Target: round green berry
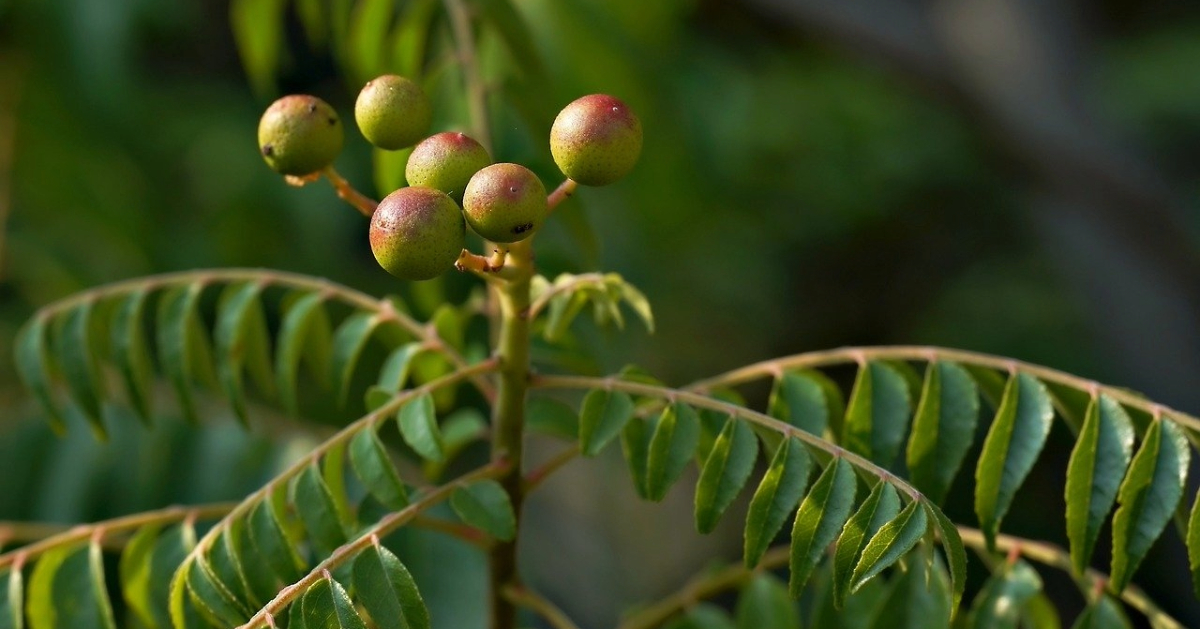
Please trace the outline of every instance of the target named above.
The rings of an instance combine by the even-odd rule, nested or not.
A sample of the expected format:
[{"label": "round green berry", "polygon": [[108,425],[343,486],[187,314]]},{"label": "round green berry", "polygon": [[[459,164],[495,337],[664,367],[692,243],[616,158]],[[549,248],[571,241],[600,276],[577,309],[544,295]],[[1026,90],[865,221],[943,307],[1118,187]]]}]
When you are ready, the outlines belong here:
[{"label": "round green berry", "polygon": [[462,202],[464,190],[473,175],[481,169],[491,164],[491,159],[486,149],[474,139],[462,133],[452,132],[442,132],[429,137],[417,144],[408,160],[405,174],[409,185],[431,187],[445,192],[458,202]]},{"label": "round green berry", "polygon": [[373,254],[382,267],[393,275],[406,280],[422,280],[434,278],[453,267],[465,244],[465,226],[463,216],[456,203],[442,191],[420,187],[407,187],[396,190],[381,201],[371,219],[369,239]]},{"label": "round green berry", "polygon": [[599,186],[610,184],[626,175],[637,162],[642,148],[642,129],[640,121],[622,101],[610,95],[596,94],[580,98],[567,105],[558,115],[552,127],[550,137],[551,150],[555,162],[566,176],[584,185]]},{"label": "round green berry", "polygon": [[319,98],[308,95],[290,95],[280,98],[270,105],[261,118],[258,129],[258,139],[260,152],[268,165],[277,172],[284,175],[303,176],[318,172],[330,165],[341,151],[343,143],[343,128],[336,111],[328,104]]},{"label": "round green berry", "polygon": [[355,119],[363,135],[375,146],[388,150],[396,150],[412,145],[422,138],[428,130],[432,119],[432,106],[424,91],[415,82],[397,75],[383,75],[368,82],[360,92],[355,105]]},{"label": "round green berry", "polygon": [[517,242],[531,236],[543,223],[548,213],[548,208],[545,188],[537,175],[524,166],[511,163],[498,163],[479,170],[470,180],[466,187],[463,200],[463,209],[467,221],[473,230],[485,239],[499,243]]}]

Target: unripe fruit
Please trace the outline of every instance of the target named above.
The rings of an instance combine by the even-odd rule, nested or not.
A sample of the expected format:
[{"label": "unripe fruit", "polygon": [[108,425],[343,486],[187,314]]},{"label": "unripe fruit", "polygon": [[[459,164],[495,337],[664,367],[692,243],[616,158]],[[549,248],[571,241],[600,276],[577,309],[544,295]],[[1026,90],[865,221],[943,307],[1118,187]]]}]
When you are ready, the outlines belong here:
[{"label": "unripe fruit", "polygon": [[368,82],[360,92],[355,104],[355,119],[363,135],[375,146],[388,150],[397,150],[414,144],[426,134],[432,119],[432,105],[421,87],[411,80],[395,75],[383,75]]},{"label": "unripe fruit", "polygon": [[551,149],[555,162],[566,176],[581,184],[595,186],[607,185],[626,175],[637,162],[642,146],[642,129],[640,121],[622,101],[609,95],[596,94],[582,97],[567,105],[558,115],[552,127],[550,138]]},{"label": "unripe fruit", "polygon": [[548,208],[545,188],[537,175],[523,166],[511,163],[498,163],[479,170],[470,180],[464,193],[463,208],[466,220],[474,231],[487,240],[499,243],[517,242],[531,236],[543,223],[548,213]]},{"label": "unripe fruit", "polygon": [[280,98],[270,105],[261,118],[258,129],[258,139],[260,152],[269,166],[278,173],[286,175],[303,176],[318,172],[330,165],[341,151],[343,143],[343,129],[336,111],[321,99],[308,95],[291,95]]},{"label": "unripe fruit", "polygon": [[491,158],[484,147],[467,135],[454,132],[442,132],[429,137],[417,144],[408,160],[405,174],[409,185],[429,187],[443,191],[461,204],[466,186],[474,174],[491,163]]},{"label": "unripe fruit", "polygon": [[443,192],[429,188],[407,187],[396,190],[381,201],[371,219],[369,238],[372,251],[380,265],[392,275],[408,280],[421,280],[434,278],[453,267],[465,244],[465,226],[462,214],[455,202]]}]

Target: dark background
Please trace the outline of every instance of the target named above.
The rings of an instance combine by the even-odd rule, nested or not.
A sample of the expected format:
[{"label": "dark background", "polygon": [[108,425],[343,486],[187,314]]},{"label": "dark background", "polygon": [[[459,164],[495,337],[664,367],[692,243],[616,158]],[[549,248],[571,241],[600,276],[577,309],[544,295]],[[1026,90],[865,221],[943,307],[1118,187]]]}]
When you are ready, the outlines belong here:
[{"label": "dark background", "polygon": [[[1197,244],[1200,155],[1200,4],[1178,0],[1071,2],[1064,0],[691,0],[524,0],[517,2],[549,80],[526,86],[538,101],[557,107],[584,93],[620,95],[640,114],[647,134],[642,161],[630,178],[610,188],[582,191],[540,240],[542,266],[549,271],[615,270],[643,289],[655,306],[659,331],[649,336],[634,323],[625,334],[581,332],[589,371],[606,372],[635,361],[674,385],[768,357],[847,344],[938,344],[1003,354],[1129,387],[1186,411],[1200,410],[1200,249]],[[291,189],[263,165],[253,144],[258,115],[276,95],[299,90],[327,98],[346,118],[349,140],[338,168],[366,191],[381,177],[348,117],[362,77],[323,48],[305,42],[295,15],[284,11],[282,53],[272,71],[247,78],[231,29],[228,3],[199,0],[0,0],[0,355],[9,356],[15,330],[36,307],[89,286],[142,274],[209,266],[265,266],[322,275],[377,293],[405,291],[375,265],[366,245],[366,223],[322,185]],[[716,554],[736,555],[737,537],[694,538],[686,489],[674,493],[667,509],[629,502],[627,488],[603,483],[598,472],[621,465],[616,456],[570,470],[534,507],[554,550],[529,551],[531,570],[569,610],[599,627],[622,605],[665,590]],[[1168,533],[1139,576],[1184,623],[1200,624],[1176,535]],[[3,507],[2,518],[91,519],[122,507],[35,485]],[[544,129],[498,117],[497,159],[532,160],[552,187]],[[1034,512],[1012,530],[1061,541],[1061,521],[1039,522],[1038,512],[1062,513],[1061,489],[1038,470],[1021,508]],[[0,390],[11,434],[26,431],[33,410],[8,361],[1,361]],[[461,293],[462,277],[417,294]],[[1050,447],[1070,448],[1064,432]],[[244,446],[236,431],[220,438]]]}]

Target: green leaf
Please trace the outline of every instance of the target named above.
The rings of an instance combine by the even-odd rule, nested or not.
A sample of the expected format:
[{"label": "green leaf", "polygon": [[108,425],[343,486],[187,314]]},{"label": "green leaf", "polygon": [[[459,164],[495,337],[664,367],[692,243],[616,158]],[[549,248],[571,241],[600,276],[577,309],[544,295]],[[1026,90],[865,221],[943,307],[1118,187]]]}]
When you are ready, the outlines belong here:
[{"label": "green leaf", "polygon": [[561,339],[568,329],[575,318],[588,302],[588,294],[584,291],[569,291],[558,294],[550,300],[544,333],[546,341],[553,343]]},{"label": "green leaf", "polygon": [[[416,0],[407,3],[402,10],[401,16],[391,35],[391,65],[397,73],[419,82],[421,78],[429,36],[434,30],[431,25],[434,15],[440,4],[434,0]],[[400,167],[399,174],[403,177],[404,168]],[[394,187],[385,189],[390,192]],[[402,181],[396,186],[403,185]]]},{"label": "green leaf", "polygon": [[972,629],[1017,629],[1023,609],[1034,596],[1041,592],[1042,582],[1036,571],[1023,561],[1019,560],[1012,564],[1004,566],[989,579],[973,603],[967,625]]},{"label": "green leaf", "polygon": [[414,358],[427,349],[423,342],[412,342],[403,345],[394,350],[385,361],[381,370],[377,385],[380,389],[392,393],[401,391],[409,378]]},{"label": "green leaf", "polygon": [[378,629],[430,629],[429,613],[412,576],[398,558],[381,545],[376,544],[359,554],[352,565],[353,584],[358,598]]},{"label": "green leaf", "polygon": [[492,480],[483,480],[458,489],[451,495],[451,506],[455,512],[466,524],[482,530],[496,539],[503,541],[511,541],[516,535],[516,519],[508,495],[500,484]]},{"label": "green leaf", "polygon": [[61,413],[53,398],[50,377],[50,358],[47,346],[47,338],[46,317],[36,316],[21,328],[14,342],[15,350],[15,363],[18,374],[25,386],[33,392],[55,431],[61,433],[66,430]]},{"label": "green leaf", "polygon": [[430,393],[425,392],[404,404],[397,413],[397,420],[402,437],[421,457],[433,461],[444,461],[444,443],[437,422],[433,397]]},{"label": "green leaf", "polygon": [[151,418],[151,401],[153,381],[153,370],[144,327],[145,308],[149,291],[143,288],[135,291],[126,297],[117,308],[111,326],[111,345],[113,359],[121,376],[127,395],[133,408],[143,423],[149,425]]},{"label": "green leaf", "polygon": [[731,417],[717,439],[702,468],[696,488],[695,507],[695,519],[698,532],[706,534],[714,530],[720,517],[736,497],[751,475],[758,453],[758,441],[752,429],[744,422]]},{"label": "green leaf", "polygon": [[900,512],[901,501],[895,488],[888,482],[878,481],[867,498],[845,525],[837,541],[833,564],[833,592],[835,606],[840,609],[851,590],[852,575],[864,548],[880,529]]},{"label": "green leaf", "polygon": [[353,604],[345,590],[338,582],[327,577],[316,582],[306,590],[300,602],[302,610],[303,629],[366,629],[366,625],[358,615]]},{"label": "green leaf", "polygon": [[707,602],[701,602],[689,608],[681,618],[665,626],[669,629],[736,629],[734,622],[721,607]]},{"label": "green leaf", "polygon": [[928,513],[932,518],[943,547],[949,568],[953,593],[953,599],[951,607],[952,612],[956,612],[966,587],[966,555],[964,546],[956,526],[936,505],[926,501],[924,505]]},{"label": "green leaf", "polygon": [[622,299],[630,306],[643,322],[650,333],[655,332],[655,324],[652,309],[648,299],[641,291],[632,285],[622,280],[619,287]]},{"label": "green leaf", "polygon": [[23,609],[24,597],[23,581],[21,569],[10,570],[0,574],[0,629],[23,629],[24,623],[24,613]]},{"label": "green leaf", "polygon": [[54,548],[42,555],[35,565],[29,583],[29,596],[26,610],[30,629],[117,629],[106,589],[102,550],[98,543]]},{"label": "green leaf", "polygon": [[231,584],[226,584],[217,576],[209,562],[202,556],[196,556],[187,566],[186,587],[194,602],[201,612],[207,616],[210,621],[221,625],[239,626],[249,619],[252,612],[239,601],[230,588]]},{"label": "green leaf", "polygon": [[218,377],[237,417],[244,427],[248,425],[242,376],[243,367],[247,367],[261,390],[269,395],[271,391],[270,354],[267,338],[266,322],[260,297],[262,284],[255,282],[248,282],[240,285],[234,284],[226,288],[219,301],[218,314],[214,336],[216,351]]},{"label": "green leaf", "polygon": [[925,534],[927,529],[927,516],[919,501],[914,500],[894,519],[881,528],[870,540],[865,547],[853,573],[851,591],[856,590],[887,568],[894,564],[917,544]]},{"label": "green leaf", "polygon": [[139,530],[126,546],[119,563],[121,588],[125,602],[135,614],[143,626],[153,629],[169,629],[171,625],[168,609],[168,600],[171,577],[195,545],[195,532],[190,524],[185,523],[167,528],[164,533],[159,526],[147,526]]},{"label": "green leaf", "polygon": [[254,546],[270,567],[272,572],[284,583],[293,583],[299,580],[302,575],[301,571],[305,565],[284,530],[279,512],[273,500],[264,500],[252,508],[249,519],[249,528],[250,538]]},{"label": "green leaf", "polygon": [[267,560],[258,550],[252,540],[249,519],[244,516],[231,519],[222,539],[227,553],[245,589],[245,596],[252,609],[259,609],[274,597],[285,584],[274,575]]},{"label": "green leaf", "polygon": [[643,421],[631,421],[626,424],[621,434],[621,441],[622,451],[627,462],[635,490],[639,497],[643,499],[649,499],[647,484],[647,464],[653,431],[659,418],[654,418]]},{"label": "green leaf", "polygon": [[1072,626],[1072,629],[1131,629],[1132,627],[1120,604],[1107,596],[1102,596],[1086,608],[1080,615]]},{"label": "green leaf", "polygon": [[1188,550],[1189,563],[1195,596],[1200,600],[1200,493],[1198,493],[1190,514],[1187,525],[1186,538],[1186,546]]},{"label": "green leaf", "polygon": [[581,452],[586,456],[595,456],[614,438],[619,435],[624,426],[633,416],[634,406],[632,400],[626,393],[601,390],[597,389],[589,392],[584,398],[580,413],[580,426],[579,435]]},{"label": "green leaf", "polygon": [[373,429],[369,427],[362,430],[352,438],[349,450],[351,465],[356,475],[371,494],[388,508],[397,511],[408,505],[407,492],[382,443]]},{"label": "green leaf", "polygon": [[843,428],[843,443],[848,450],[861,455],[885,467],[890,466],[899,452],[903,441],[911,410],[909,389],[905,378],[893,367],[883,362],[869,362],[859,370],[847,408],[845,424]]},{"label": "green leaf", "polygon": [[571,406],[561,401],[546,397],[531,397],[528,401],[526,409],[526,425],[531,431],[572,441],[578,440],[579,432],[579,417]]},{"label": "green leaf", "polygon": [[1071,455],[1068,467],[1065,492],[1066,506],[1066,523],[1072,563],[1076,572],[1081,573],[1088,567],[1099,533],[1114,503],[1121,480],[1124,476],[1132,455],[1134,432],[1131,420],[1120,404],[1105,395],[1092,400],[1085,413],[1083,426]]},{"label": "green leaf", "polygon": [[[381,196],[385,196],[398,189],[407,185],[405,174],[406,167],[414,147],[408,147],[393,151],[377,148],[372,148],[373,183]],[[401,75],[412,78],[409,74],[400,73]]]},{"label": "green leaf", "polygon": [[1190,450],[1182,430],[1172,421],[1160,419],[1151,424],[1118,492],[1118,507],[1113,519],[1113,547],[1110,589],[1118,593],[1125,588],[1145,555],[1171,519],[1183,495],[1190,458]]},{"label": "green leaf", "polygon": [[994,549],[995,536],[1017,490],[1021,486],[1037,459],[1046,442],[1053,416],[1051,401],[1044,385],[1032,376],[1023,373],[1012,376],[1006,386],[995,418],[985,440],[976,471],[975,510],[989,547]]},{"label": "green leaf", "polygon": [[787,587],[769,573],[758,573],[742,588],[736,608],[736,629],[797,629],[800,625],[799,615],[794,602],[789,598]]},{"label": "green leaf", "polygon": [[974,380],[967,371],[955,363],[937,361],[928,365],[920,400],[917,407],[907,451],[907,462],[913,485],[938,504],[944,499],[973,441],[979,414],[979,394]]},{"label": "green leaf", "polygon": [[301,358],[307,358],[319,384],[324,385],[332,368],[330,364],[331,336],[329,319],[323,305],[324,298],[320,292],[304,293],[286,308],[278,336],[275,370],[280,397],[291,416],[298,415],[298,399],[297,378]]},{"label": "green leaf", "polygon": [[[947,575],[941,563],[936,561],[929,565],[922,561],[913,561],[908,563],[908,569],[896,577],[889,594],[877,616],[873,629],[949,629],[951,617],[951,594]],[[858,596],[881,582],[877,580],[871,582],[848,600],[844,613],[851,611]]]},{"label": "green leaf", "polygon": [[833,460],[825,469],[801,504],[797,513],[792,533],[790,561],[790,591],[794,597],[799,597],[810,575],[826,549],[836,538],[851,514],[854,507],[857,483],[852,466],[841,457]]},{"label": "green leaf", "polygon": [[344,408],[347,402],[355,365],[372,335],[383,321],[378,314],[366,312],[359,312],[349,316],[340,324],[334,334],[332,343],[331,372],[333,380],[337,384],[339,405]]},{"label": "green leaf", "polygon": [[346,533],[338,516],[338,511],[333,497],[316,464],[309,465],[299,474],[294,483],[292,499],[302,522],[319,555],[328,556],[342,544],[347,541]]},{"label": "green leaf", "polygon": [[260,607],[265,601],[255,605],[256,600],[250,589],[234,545],[233,532],[231,528],[225,528],[213,542],[209,548],[207,556],[209,566],[215,581],[220,583],[238,605],[249,613],[253,609]]},{"label": "green leaf", "polygon": [[476,408],[465,407],[456,410],[445,417],[441,423],[440,428],[443,440],[445,457],[443,462],[435,462],[427,461],[425,467],[426,476],[435,479],[441,476],[447,465],[451,462],[471,444],[487,437],[489,428],[488,422],[485,416]]},{"label": "green leaf", "polygon": [[823,436],[829,423],[830,407],[823,384],[808,372],[786,372],[775,380],[768,405],[770,415],[817,436]]},{"label": "green leaf", "polygon": [[60,319],[61,323],[55,338],[56,354],[71,395],[87,418],[97,438],[106,439],[107,435],[103,417],[102,401],[105,397],[104,387],[95,352],[95,341],[92,334],[93,323],[93,302],[85,301],[71,309]]},{"label": "green leaf", "polygon": [[385,69],[385,39],[393,20],[393,8],[396,3],[392,0],[362,0],[356,4],[352,14],[347,39],[347,63],[356,82],[363,83],[383,73]]},{"label": "green leaf", "polygon": [[693,408],[681,403],[675,403],[665,409],[656,424],[649,448],[646,472],[647,477],[646,484],[648,498],[653,501],[662,501],[668,490],[680,477],[695,451],[699,440],[699,420]]},{"label": "green leaf", "polygon": [[806,489],[811,465],[811,458],[805,446],[797,438],[787,438],[780,443],[751,501],[747,515],[744,537],[744,563],[748,569],[757,566],[770,544],[798,504]]},{"label": "green leaf", "polygon": [[1038,593],[1029,600],[1021,614],[1021,626],[1031,629],[1061,629],[1061,620],[1056,608],[1045,593]]},{"label": "green leaf", "polygon": [[284,41],[284,0],[234,0],[230,6],[230,18],[235,41],[246,73],[256,92],[261,95],[274,93],[275,75],[278,68]]},{"label": "green leaf", "polygon": [[211,350],[197,308],[204,285],[197,283],[171,289],[161,299],[158,305],[157,322],[157,336],[158,362],[174,388],[184,417],[191,423],[197,423],[197,418],[191,390],[193,381],[210,377],[211,363]]}]

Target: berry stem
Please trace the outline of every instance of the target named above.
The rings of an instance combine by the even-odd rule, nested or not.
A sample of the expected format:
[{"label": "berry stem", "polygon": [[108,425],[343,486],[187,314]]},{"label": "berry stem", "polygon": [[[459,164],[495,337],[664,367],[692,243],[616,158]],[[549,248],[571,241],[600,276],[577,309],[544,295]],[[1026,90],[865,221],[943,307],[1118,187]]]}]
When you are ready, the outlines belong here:
[{"label": "berry stem", "polygon": [[553,211],[556,207],[568,198],[572,196],[576,190],[578,185],[573,179],[567,178],[547,197],[547,203],[549,211]]},{"label": "berry stem", "polygon": [[360,211],[363,215],[369,218],[373,215],[378,205],[377,201],[359,192],[330,165],[322,173],[333,185],[338,196]]},{"label": "berry stem", "polygon": [[499,271],[504,268],[505,256],[506,252],[496,248],[492,256],[484,256],[473,253],[464,248],[455,264],[457,270],[465,272],[472,272],[485,279],[491,279],[495,276],[489,275]]},{"label": "berry stem", "polygon": [[[507,460],[511,465],[499,481],[509,495],[519,528],[524,495],[522,469],[525,400],[530,378],[530,324],[528,312],[534,267],[531,243],[527,240],[511,245],[504,269],[510,281],[491,283],[492,294],[499,306],[499,333],[496,352],[500,362],[498,391],[492,418],[493,433],[492,456],[494,460]],[[520,587],[516,558],[517,542],[515,537],[513,541],[497,543],[490,552],[490,592],[493,629],[515,629],[517,616],[515,604],[503,594],[511,588]]]}]

